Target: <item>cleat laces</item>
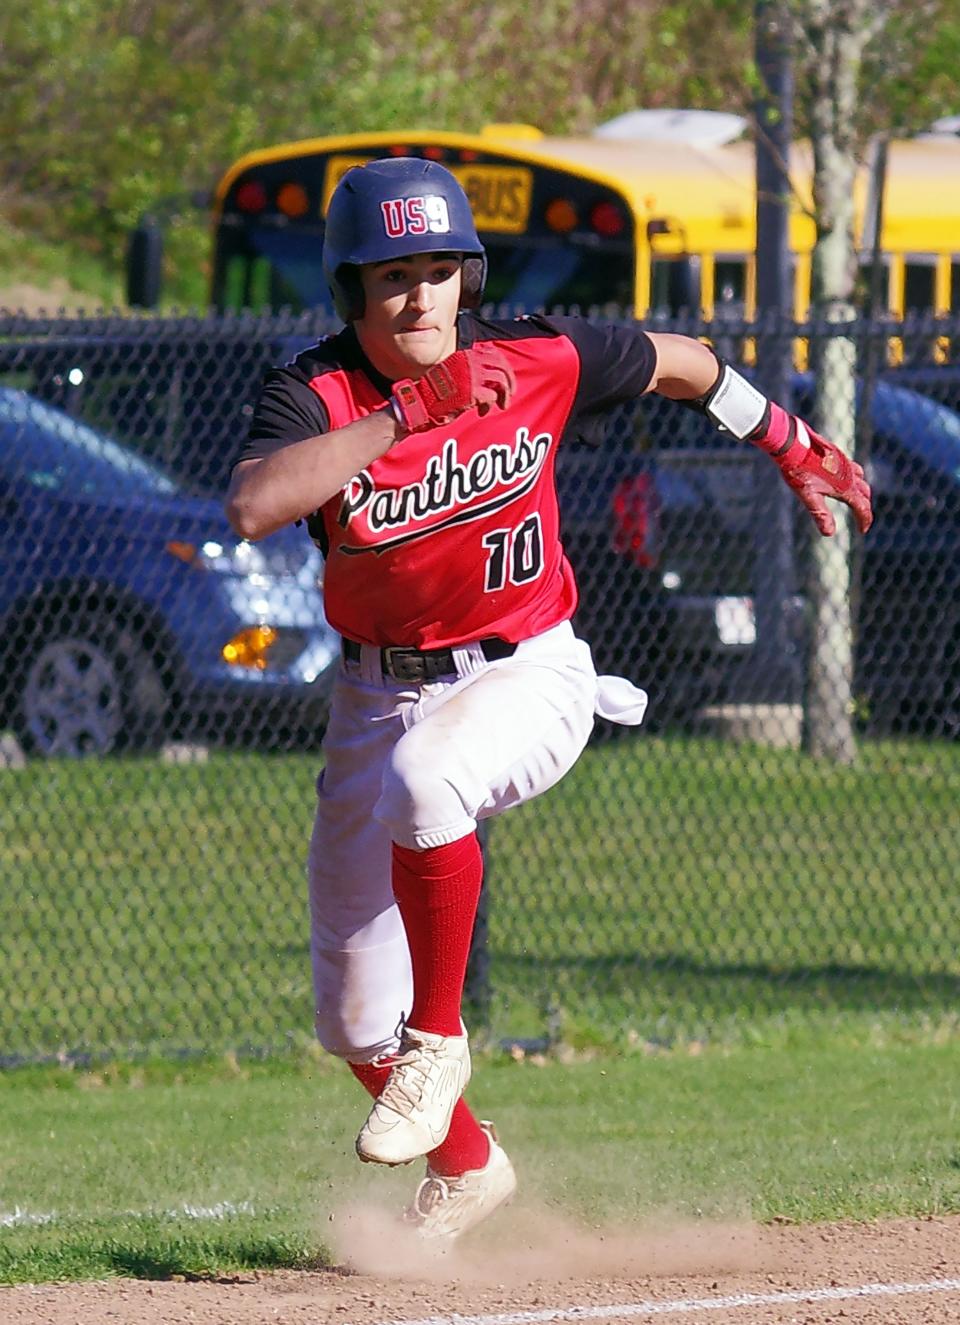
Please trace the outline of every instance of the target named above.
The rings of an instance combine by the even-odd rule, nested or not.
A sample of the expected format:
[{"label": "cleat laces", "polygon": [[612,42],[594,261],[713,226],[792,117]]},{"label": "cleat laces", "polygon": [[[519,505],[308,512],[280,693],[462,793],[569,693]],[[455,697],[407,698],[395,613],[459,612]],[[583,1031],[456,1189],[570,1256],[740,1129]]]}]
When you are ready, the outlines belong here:
[{"label": "cleat laces", "polygon": [[436,1050],[419,1046],[392,1059],[390,1074],[377,1102],[408,1118],[421,1103],[431,1070],[435,1066],[438,1055]]}]

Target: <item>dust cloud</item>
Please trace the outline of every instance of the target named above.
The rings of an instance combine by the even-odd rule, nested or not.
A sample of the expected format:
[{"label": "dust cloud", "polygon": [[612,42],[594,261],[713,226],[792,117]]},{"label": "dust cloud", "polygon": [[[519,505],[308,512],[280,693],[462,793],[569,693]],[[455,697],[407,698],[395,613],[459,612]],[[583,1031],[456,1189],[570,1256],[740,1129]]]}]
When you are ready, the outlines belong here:
[{"label": "dust cloud", "polygon": [[768,1272],[781,1268],[770,1231],[747,1222],[727,1223],[681,1220],[665,1214],[636,1225],[586,1226],[546,1208],[502,1211],[491,1226],[450,1247],[434,1247],[421,1241],[414,1230],[399,1223],[395,1214],[368,1204],[355,1204],[337,1213],[325,1232],[342,1267],[381,1279],[428,1282],[455,1281],[489,1287],[508,1288],[538,1282],[558,1283],[566,1279],[630,1279]]}]

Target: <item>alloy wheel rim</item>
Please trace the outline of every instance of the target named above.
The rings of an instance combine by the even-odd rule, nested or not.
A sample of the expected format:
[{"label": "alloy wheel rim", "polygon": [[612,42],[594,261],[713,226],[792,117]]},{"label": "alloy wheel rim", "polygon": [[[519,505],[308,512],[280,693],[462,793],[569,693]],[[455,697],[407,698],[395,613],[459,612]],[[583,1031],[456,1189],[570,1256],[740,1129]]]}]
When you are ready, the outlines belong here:
[{"label": "alloy wheel rim", "polygon": [[107,753],[114,745],[123,723],[121,685],[115,664],[101,648],[85,639],[62,639],[44,646],[31,664],[25,689],[24,708],[27,729],[37,750],[44,754],[71,757]]}]

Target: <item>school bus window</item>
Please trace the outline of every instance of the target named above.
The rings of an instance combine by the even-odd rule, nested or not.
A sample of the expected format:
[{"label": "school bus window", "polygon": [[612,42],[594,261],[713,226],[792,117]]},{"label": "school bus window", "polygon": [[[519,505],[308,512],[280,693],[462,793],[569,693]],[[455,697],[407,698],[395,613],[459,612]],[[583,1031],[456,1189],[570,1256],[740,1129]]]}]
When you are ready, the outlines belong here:
[{"label": "school bus window", "polygon": [[949,301],[951,311],[960,312],[960,259],[955,259],[951,261],[950,276],[950,290]]},{"label": "school bus window", "polygon": [[632,265],[629,251],[578,248],[557,243],[507,241],[498,236],[480,233],[487,252],[489,272],[484,299],[491,304],[505,304],[518,311],[578,307],[589,309],[611,304],[624,308],[632,303]]},{"label": "school bus window", "polygon": [[741,313],[745,310],[747,286],[747,268],[746,259],[718,257],[714,265],[714,302],[717,312],[728,312]]},{"label": "school bus window", "polygon": [[246,278],[249,264],[245,258],[235,255],[228,258],[225,265],[225,273],[223,283],[223,304],[227,309],[238,310],[246,307]]},{"label": "school bus window", "polygon": [[248,276],[247,300],[245,306],[254,311],[262,311],[271,308],[272,280],[272,271],[270,262],[266,258],[258,257],[251,263]]},{"label": "school bus window", "polygon": [[649,304],[651,311],[677,313],[684,311],[697,311],[700,307],[700,265],[698,260],[685,256],[669,258],[656,257],[651,260],[651,288]]},{"label": "school bus window", "polygon": [[273,285],[269,261],[252,253],[239,252],[229,256],[224,263],[222,279],[222,305],[225,309],[261,311],[275,306],[272,301]]},{"label": "school bus window", "polygon": [[904,263],[904,293],[903,304],[904,312],[914,311],[923,312],[932,311],[935,307],[935,282],[936,272],[935,257],[907,258]]}]

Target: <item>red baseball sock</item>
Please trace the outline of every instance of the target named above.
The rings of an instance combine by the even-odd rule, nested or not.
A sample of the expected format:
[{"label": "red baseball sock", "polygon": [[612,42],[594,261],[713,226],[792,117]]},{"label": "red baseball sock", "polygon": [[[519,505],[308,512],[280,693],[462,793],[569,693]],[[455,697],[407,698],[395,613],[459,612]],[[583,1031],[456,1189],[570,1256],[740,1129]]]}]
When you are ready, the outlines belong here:
[{"label": "red baseball sock", "polygon": [[[485,1167],[489,1157],[489,1140],[463,1098],[455,1106],[448,1135],[444,1142],[427,1156],[431,1169],[442,1176],[454,1176]],[[349,1064],[351,1071],[373,1098],[377,1098],[385,1085],[391,1066],[389,1059],[382,1059],[371,1063]]]},{"label": "red baseball sock", "polygon": [[418,1030],[446,1036],[462,1034],[461,1001],[472,934],[481,887],[483,863],[479,842],[475,833],[451,843],[420,851],[393,844],[393,890],[407,935],[412,964],[414,999],[407,1023]]}]

